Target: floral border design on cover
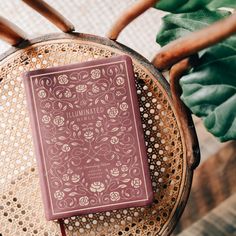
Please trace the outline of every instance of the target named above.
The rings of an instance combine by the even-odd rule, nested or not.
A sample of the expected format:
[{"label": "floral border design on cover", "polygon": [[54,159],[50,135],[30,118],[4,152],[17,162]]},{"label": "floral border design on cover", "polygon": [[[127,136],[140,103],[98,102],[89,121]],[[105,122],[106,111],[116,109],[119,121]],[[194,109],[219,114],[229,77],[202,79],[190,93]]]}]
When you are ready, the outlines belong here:
[{"label": "floral border design on cover", "polygon": [[42,139],[46,161],[47,176],[49,180],[49,187],[53,205],[52,208],[56,213],[66,209],[73,209],[94,207],[102,205],[114,204],[138,200],[145,195],[142,166],[137,146],[138,141],[134,131],[134,114],[132,114],[130,95],[128,89],[127,74],[124,61],[110,64],[83,69],[79,68],[73,71],[48,74],[36,76],[33,81],[34,93],[36,98],[36,105],[40,107],[38,111],[38,117]]}]

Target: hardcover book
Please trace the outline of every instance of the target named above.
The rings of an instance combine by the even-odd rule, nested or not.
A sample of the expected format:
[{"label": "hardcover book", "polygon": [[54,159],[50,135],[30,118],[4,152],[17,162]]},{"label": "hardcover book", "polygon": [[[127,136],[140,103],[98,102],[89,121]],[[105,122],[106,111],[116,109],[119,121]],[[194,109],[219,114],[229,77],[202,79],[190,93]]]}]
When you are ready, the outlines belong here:
[{"label": "hardcover book", "polygon": [[58,67],[30,71],[24,75],[24,82],[29,110],[35,151],[39,171],[41,187],[46,218],[50,220],[69,217],[77,215],[151,204],[153,196],[148,166],[144,137],[139,110],[131,58],[126,55]]}]

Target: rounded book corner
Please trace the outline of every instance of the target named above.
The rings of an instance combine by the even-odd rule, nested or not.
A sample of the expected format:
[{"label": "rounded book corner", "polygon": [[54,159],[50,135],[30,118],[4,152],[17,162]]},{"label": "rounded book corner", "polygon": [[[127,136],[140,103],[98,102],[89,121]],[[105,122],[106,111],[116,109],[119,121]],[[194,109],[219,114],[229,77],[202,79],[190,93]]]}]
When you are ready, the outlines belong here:
[{"label": "rounded book corner", "polygon": [[131,56],[127,55],[128,54],[124,54],[120,56],[122,57],[122,58],[131,63],[132,63],[132,59]]},{"label": "rounded book corner", "polygon": [[152,191],[148,196],[148,200],[146,201],[146,205],[149,206],[153,204],[154,200],[154,194]]}]

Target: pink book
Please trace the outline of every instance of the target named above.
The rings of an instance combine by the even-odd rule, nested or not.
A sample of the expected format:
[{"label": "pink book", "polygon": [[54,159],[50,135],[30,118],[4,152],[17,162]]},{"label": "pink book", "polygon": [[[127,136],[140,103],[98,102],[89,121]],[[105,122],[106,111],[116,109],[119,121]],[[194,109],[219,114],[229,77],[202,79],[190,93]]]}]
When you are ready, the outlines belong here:
[{"label": "pink book", "polygon": [[29,110],[35,150],[46,217],[49,220],[64,218],[76,215],[106,211],[116,209],[149,205],[152,201],[153,195],[148,166],[144,137],[139,110],[131,58],[125,55],[110,58],[51,68],[30,71],[24,75],[24,82]]}]

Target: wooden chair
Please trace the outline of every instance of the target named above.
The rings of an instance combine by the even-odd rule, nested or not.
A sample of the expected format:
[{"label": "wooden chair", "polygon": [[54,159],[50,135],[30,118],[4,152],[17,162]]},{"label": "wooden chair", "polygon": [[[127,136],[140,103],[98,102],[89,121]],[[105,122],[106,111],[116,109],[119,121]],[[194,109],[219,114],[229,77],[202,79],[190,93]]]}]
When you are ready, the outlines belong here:
[{"label": "wooden chair", "polygon": [[[7,20],[0,17],[0,38],[14,46],[0,57],[0,66],[1,122],[0,145],[1,155],[0,164],[2,168],[0,175],[0,196],[2,200],[0,207],[0,233],[5,236],[12,235],[60,235],[59,225],[54,222],[45,221],[43,213],[38,180],[38,175],[34,158],[27,110],[25,104],[24,92],[21,75],[23,72],[39,68],[49,67],[116,55],[127,54],[132,57],[136,79],[137,89],[147,148],[155,199],[151,207],[126,209],[65,219],[62,229],[65,225],[67,235],[169,235],[174,228],[186,204],[192,180],[193,171],[199,163],[199,148],[190,112],[185,107],[180,100],[178,82],[182,72],[190,65],[191,60],[184,60],[171,69],[171,87],[167,82],[155,65],[162,70],[182,59],[193,54],[202,47],[198,47],[190,52],[186,52],[177,57],[171,56],[169,52],[175,49],[181,51],[181,47],[177,47],[174,43],[160,52],[154,61],[154,65],[134,51],[115,40],[119,33],[110,39],[76,32],[72,24],[44,1],[36,0],[22,0],[56,25],[63,33],[46,35],[33,39],[28,39],[22,31]],[[151,6],[155,1],[139,1],[135,11],[128,11],[128,20],[125,25],[120,21],[122,26],[119,31],[131,20]],[[116,25],[110,32],[116,32]],[[127,12],[122,17],[127,20]]]}]

